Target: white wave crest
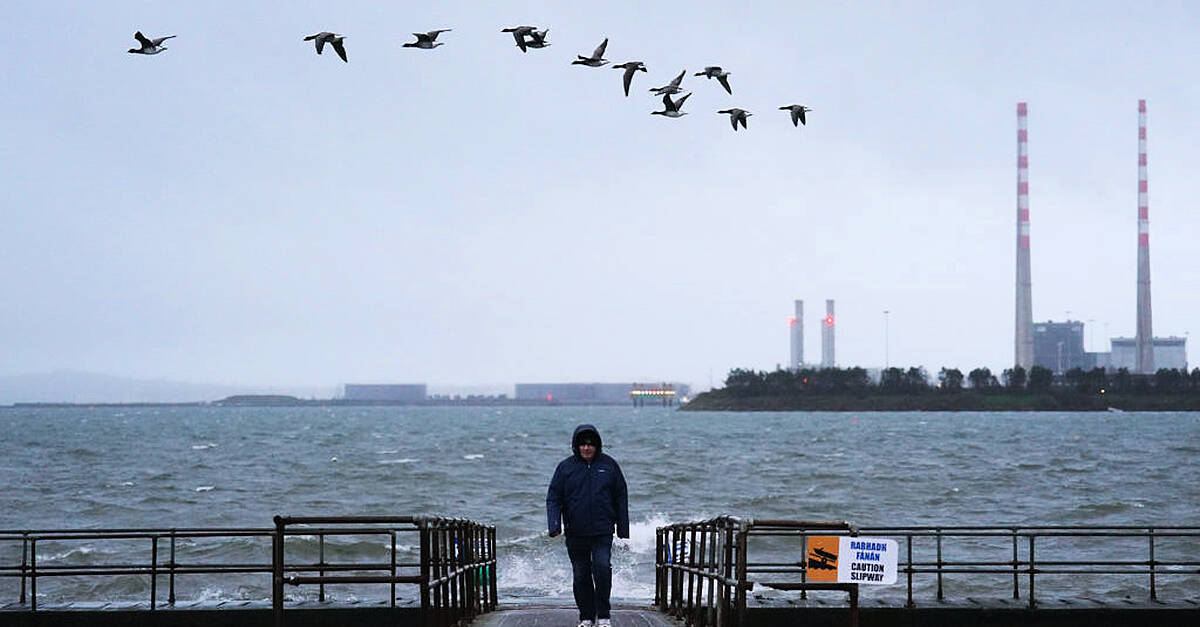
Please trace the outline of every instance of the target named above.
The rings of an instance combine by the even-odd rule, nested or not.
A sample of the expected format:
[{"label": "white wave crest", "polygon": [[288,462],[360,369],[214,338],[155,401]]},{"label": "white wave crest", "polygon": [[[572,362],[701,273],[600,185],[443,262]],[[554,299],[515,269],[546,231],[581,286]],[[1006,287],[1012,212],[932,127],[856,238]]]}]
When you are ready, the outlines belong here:
[{"label": "white wave crest", "polygon": [[205,450],[210,449],[217,448],[218,444],[209,442],[205,444],[193,445],[191,447],[192,450]]},{"label": "white wave crest", "polygon": [[95,552],[94,548],[90,546],[81,546],[79,547],[75,547],[59,553],[53,554],[47,557],[39,558],[48,561],[60,561],[76,555],[89,555]]},{"label": "white wave crest", "polygon": [[199,486],[195,488],[195,492],[201,493],[202,492],[209,492],[214,490],[216,486],[209,485],[204,486]]},{"label": "white wave crest", "polygon": [[617,541],[627,543],[629,549],[635,553],[653,555],[657,544],[656,528],[674,523],[664,513],[655,513],[640,521],[630,523],[630,539]]},{"label": "white wave crest", "polygon": [[476,460],[484,458],[484,454],[469,454],[463,456],[463,460]]},{"label": "white wave crest", "polygon": [[378,461],[379,464],[384,465],[407,464],[411,464],[420,461],[419,459],[411,458],[400,458],[396,459],[383,459]]}]

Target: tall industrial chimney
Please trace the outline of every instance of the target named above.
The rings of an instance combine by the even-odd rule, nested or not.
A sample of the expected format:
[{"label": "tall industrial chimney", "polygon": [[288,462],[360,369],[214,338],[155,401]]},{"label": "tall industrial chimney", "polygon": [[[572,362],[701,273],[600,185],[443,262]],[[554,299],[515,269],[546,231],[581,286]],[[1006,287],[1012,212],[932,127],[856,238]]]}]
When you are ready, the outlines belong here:
[{"label": "tall industrial chimney", "polygon": [[828,299],[826,302],[826,315],[822,322],[822,355],[821,368],[834,368],[836,363],[835,358],[834,335],[835,328],[834,309],[834,300]]},{"label": "tall industrial chimney", "polygon": [[1138,238],[1137,261],[1137,305],[1135,347],[1136,357],[1135,368],[1137,373],[1150,374],[1155,372],[1153,349],[1153,343],[1148,230],[1148,195],[1146,105],[1143,99],[1138,101],[1139,124],[1138,139]]},{"label": "tall industrial chimney", "polygon": [[1017,200],[1015,314],[1015,346],[1014,365],[1021,367],[1028,371],[1032,367],[1034,359],[1033,343],[1033,328],[1030,250],[1028,156],[1027,147],[1027,104],[1020,101],[1017,105]]},{"label": "tall industrial chimney", "polygon": [[795,313],[794,317],[790,319],[790,360],[788,370],[795,370],[803,367],[804,340],[803,333],[804,326],[803,321],[803,300],[794,300]]}]

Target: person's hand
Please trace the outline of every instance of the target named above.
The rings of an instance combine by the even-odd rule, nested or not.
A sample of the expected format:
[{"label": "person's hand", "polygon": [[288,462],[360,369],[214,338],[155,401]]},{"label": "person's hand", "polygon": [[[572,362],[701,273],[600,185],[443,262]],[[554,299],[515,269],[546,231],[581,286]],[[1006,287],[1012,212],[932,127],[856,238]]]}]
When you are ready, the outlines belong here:
[{"label": "person's hand", "polygon": [[549,532],[549,536],[550,538],[554,538],[561,534],[561,530],[555,530]]}]

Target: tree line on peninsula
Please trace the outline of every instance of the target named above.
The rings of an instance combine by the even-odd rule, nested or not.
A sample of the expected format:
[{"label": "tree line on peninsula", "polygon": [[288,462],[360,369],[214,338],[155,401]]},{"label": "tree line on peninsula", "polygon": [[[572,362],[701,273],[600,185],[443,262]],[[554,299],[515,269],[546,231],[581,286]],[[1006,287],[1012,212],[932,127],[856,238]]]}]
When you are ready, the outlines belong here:
[{"label": "tree line on peninsula", "polygon": [[933,377],[922,367],[885,368],[875,376],[862,367],[781,369],[772,371],[732,368],[721,387],[699,395],[688,406],[692,409],[797,409],[965,410],[1044,409],[1085,410],[1108,409],[1123,405],[1131,409],[1200,410],[1200,367],[1190,371],[1164,368],[1151,375],[1133,374],[1124,368],[1114,371],[1076,368],[1059,375],[1039,365],[1027,370],[1019,366],[1003,370],[998,376],[986,367],[974,368],[965,374],[958,368],[943,368]]}]

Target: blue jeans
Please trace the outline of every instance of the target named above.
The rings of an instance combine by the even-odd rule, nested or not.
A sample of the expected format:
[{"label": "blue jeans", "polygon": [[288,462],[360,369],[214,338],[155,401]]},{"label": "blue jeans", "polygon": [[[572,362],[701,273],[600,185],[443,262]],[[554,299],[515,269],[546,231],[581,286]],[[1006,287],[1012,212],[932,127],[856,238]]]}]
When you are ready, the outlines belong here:
[{"label": "blue jeans", "polygon": [[609,534],[596,536],[566,536],[566,544],[573,571],[573,589],[575,601],[579,610],[580,620],[594,620],[600,618],[610,618],[610,597],[612,573],[611,564],[611,552],[613,536]]}]

